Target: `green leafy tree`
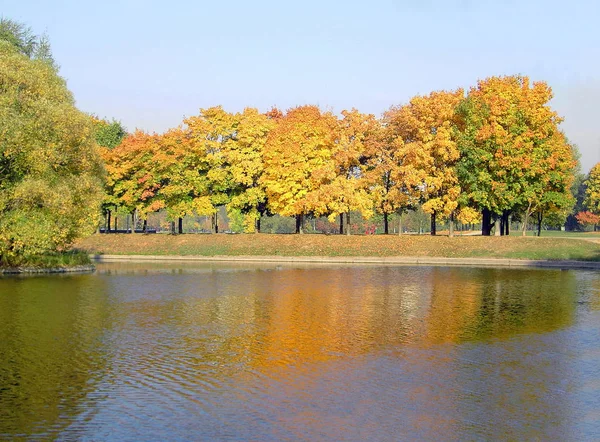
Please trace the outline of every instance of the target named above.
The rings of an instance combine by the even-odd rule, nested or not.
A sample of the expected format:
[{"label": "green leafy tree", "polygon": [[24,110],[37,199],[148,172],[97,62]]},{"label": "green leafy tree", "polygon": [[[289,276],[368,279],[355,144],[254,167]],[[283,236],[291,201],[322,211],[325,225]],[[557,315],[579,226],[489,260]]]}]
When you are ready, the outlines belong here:
[{"label": "green leafy tree", "polygon": [[0,44],[0,261],[10,264],[22,262],[33,256],[53,252],[66,247],[77,238],[95,229],[101,196],[102,165],[93,137],[93,131],[89,117],[76,109],[72,95],[52,65],[42,60],[30,59],[23,49],[4,39]]},{"label": "green leafy tree", "polygon": [[464,203],[482,211],[482,234],[490,235],[493,217],[498,216],[502,219],[501,228],[502,234],[507,232],[509,213],[518,210],[524,212],[526,226],[529,215],[547,210],[563,209],[571,203],[569,197],[576,161],[575,151],[558,128],[561,119],[548,105],[553,93],[545,82],[530,83],[527,77],[509,76],[505,77],[492,77],[479,82],[477,86],[471,89],[467,98],[459,107],[460,120],[459,145],[461,156],[457,169],[463,191]]},{"label": "green leafy tree", "polygon": [[46,35],[38,36],[33,33],[30,27],[18,22],[5,18],[0,18],[0,41],[4,41],[15,48],[18,52],[30,58],[43,61],[50,65],[56,69],[57,67],[53,58],[50,44]]},{"label": "green leafy tree", "polygon": [[109,121],[92,116],[92,119],[94,127],[94,136],[98,145],[111,149],[113,149],[120,144],[123,139],[127,134],[127,132],[120,122],[115,120]]},{"label": "green leafy tree", "polygon": [[600,215],[600,163],[598,163],[591,169],[586,182],[586,190],[585,194],[586,196],[584,204],[589,211],[597,215]]}]

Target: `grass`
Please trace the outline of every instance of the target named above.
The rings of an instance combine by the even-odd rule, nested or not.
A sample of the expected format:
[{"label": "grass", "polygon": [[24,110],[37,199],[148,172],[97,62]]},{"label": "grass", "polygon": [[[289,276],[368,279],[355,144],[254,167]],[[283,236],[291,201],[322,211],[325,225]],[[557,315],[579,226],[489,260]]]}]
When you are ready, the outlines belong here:
[{"label": "grass", "polygon": [[385,256],[481,258],[499,258],[600,261],[600,240],[534,237],[497,237],[465,236],[450,238],[446,236],[412,235],[397,236],[393,235],[288,235],[266,234],[232,235],[187,234],[181,235],[151,234],[96,234],[77,243],[75,247],[86,252],[96,254],[148,255],[251,256],[359,256],[372,257]]},{"label": "grass", "polygon": [[[566,238],[589,238],[596,239],[600,240],[600,231],[596,232],[583,232],[571,231],[549,230],[542,230],[541,237]],[[509,236],[522,236],[522,231],[511,231]],[[537,236],[537,231],[527,230],[527,236]]]},{"label": "grass", "polygon": [[9,261],[0,261],[0,268],[13,268],[17,267],[38,268],[65,268],[92,264],[86,251],[74,249],[72,250],[62,252],[58,252],[50,254],[16,258]]}]

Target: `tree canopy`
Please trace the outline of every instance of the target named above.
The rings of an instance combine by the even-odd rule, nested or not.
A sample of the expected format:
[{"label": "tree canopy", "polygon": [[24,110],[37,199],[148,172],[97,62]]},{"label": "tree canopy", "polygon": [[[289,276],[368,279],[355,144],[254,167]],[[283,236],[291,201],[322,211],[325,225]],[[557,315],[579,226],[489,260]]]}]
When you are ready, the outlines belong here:
[{"label": "tree canopy", "polygon": [[101,195],[102,164],[96,148],[90,118],[75,108],[73,97],[53,65],[39,59],[30,59],[23,49],[3,39],[0,43],[0,259],[5,263],[14,263],[27,256],[46,253],[65,247],[79,236],[94,229],[97,224],[98,205]]},{"label": "tree canopy", "polygon": [[[374,213],[383,215],[386,234],[389,215],[419,208],[431,215],[433,235],[437,217],[471,223],[483,220],[483,234],[489,234],[494,219],[500,219],[501,234],[507,233],[508,217],[514,213],[522,214],[526,226],[528,216],[537,213],[538,221],[545,215],[564,217],[573,205],[571,190],[577,163],[576,151],[559,129],[561,118],[549,107],[552,91],[544,82],[530,83],[528,77],[508,76],[483,79],[465,95],[463,90],[433,92],[429,95],[413,97],[408,103],[390,108],[381,120],[353,109],[338,116],[313,105],[298,106],[282,112],[275,108],[263,115],[250,107],[239,113],[230,113],[219,107],[201,109],[199,115],[186,118],[181,127],[153,137],[139,133],[105,154],[111,182],[124,181],[138,193],[121,192],[116,197],[122,207],[136,207],[141,211],[165,207],[172,218],[193,214],[214,216],[222,205],[242,223],[246,232],[256,231],[261,215],[268,213],[297,217],[297,231],[301,232],[304,215],[340,217],[343,232],[343,215],[348,226],[350,212],[360,212],[366,219]],[[135,139],[140,151],[135,161],[121,157]],[[113,173],[131,167],[132,178],[120,177]],[[130,195],[138,195],[137,206]]]}]

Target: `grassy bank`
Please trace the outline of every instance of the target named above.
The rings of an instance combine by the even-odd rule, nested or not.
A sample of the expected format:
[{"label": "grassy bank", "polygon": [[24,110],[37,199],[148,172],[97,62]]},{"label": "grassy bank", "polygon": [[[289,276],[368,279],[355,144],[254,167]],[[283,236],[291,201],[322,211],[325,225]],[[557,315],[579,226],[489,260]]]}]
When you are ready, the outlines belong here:
[{"label": "grassy bank", "polygon": [[391,256],[475,258],[479,257],[494,258],[568,260],[600,261],[600,241],[559,238],[466,236],[453,238],[409,235],[398,236],[290,235],[260,234],[251,235],[203,234],[172,235],[158,234],[97,234],[77,243],[75,247],[88,253],[101,254],[144,255],[254,256],[373,256]]},{"label": "grassy bank", "polygon": [[72,251],[59,252],[51,254],[26,257],[20,257],[5,261],[0,261],[0,269],[19,268],[48,269],[51,268],[66,268],[80,266],[90,265],[91,263],[87,252],[80,250],[70,250]]}]

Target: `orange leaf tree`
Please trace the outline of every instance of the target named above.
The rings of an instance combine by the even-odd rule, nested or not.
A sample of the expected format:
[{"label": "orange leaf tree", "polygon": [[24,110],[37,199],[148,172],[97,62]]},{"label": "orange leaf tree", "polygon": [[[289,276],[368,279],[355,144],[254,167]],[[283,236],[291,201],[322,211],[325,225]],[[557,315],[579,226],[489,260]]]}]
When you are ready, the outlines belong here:
[{"label": "orange leaf tree", "polygon": [[104,160],[107,174],[105,204],[114,206],[116,210],[132,213],[134,224],[136,215],[145,220],[148,213],[162,208],[157,196],[161,183],[154,167],[156,153],[159,147],[159,137],[138,130],[132,134],[125,137],[119,145],[112,149],[101,147],[100,151]]}]

